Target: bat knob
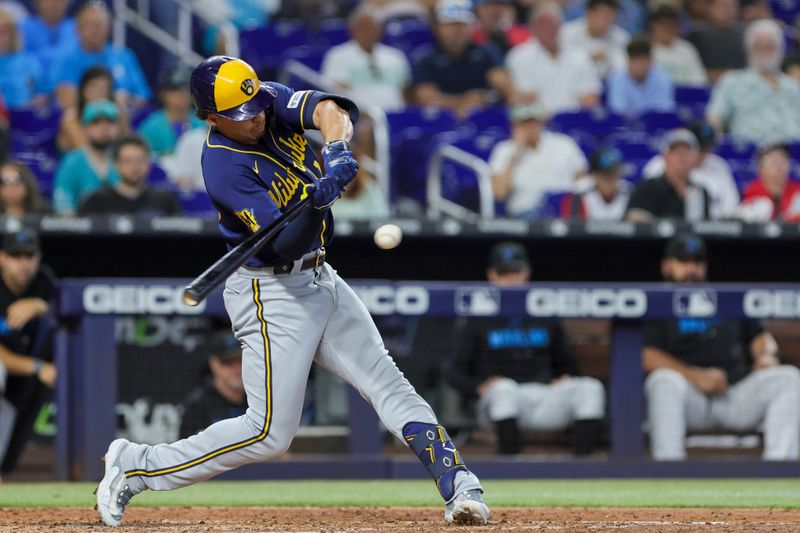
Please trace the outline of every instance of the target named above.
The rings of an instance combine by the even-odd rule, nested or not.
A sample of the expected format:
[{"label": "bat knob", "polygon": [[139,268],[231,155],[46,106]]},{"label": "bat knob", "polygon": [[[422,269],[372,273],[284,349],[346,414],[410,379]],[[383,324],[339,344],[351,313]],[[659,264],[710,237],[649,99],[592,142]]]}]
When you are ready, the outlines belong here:
[{"label": "bat knob", "polygon": [[183,302],[188,305],[193,307],[197,306],[200,302],[200,299],[195,296],[189,292],[187,290],[183,295]]}]

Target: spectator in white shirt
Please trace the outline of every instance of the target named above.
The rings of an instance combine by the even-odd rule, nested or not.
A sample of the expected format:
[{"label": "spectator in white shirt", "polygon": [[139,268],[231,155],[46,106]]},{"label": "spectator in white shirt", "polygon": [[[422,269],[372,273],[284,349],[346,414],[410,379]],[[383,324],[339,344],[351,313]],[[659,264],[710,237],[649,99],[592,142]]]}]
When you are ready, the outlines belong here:
[{"label": "spectator in white shirt", "polygon": [[[716,131],[706,121],[699,121],[692,124],[687,128],[697,137],[699,148],[699,159],[697,165],[690,173],[691,182],[704,188],[708,192],[710,203],[709,210],[711,219],[729,218],[735,216],[739,202],[739,193],[730,167],[724,159],[714,153],[717,143]],[[660,154],[651,159],[643,169],[643,175],[647,178],[655,178],[664,174],[664,160]]]},{"label": "spectator in white shirt", "polygon": [[621,153],[618,149],[611,147],[600,147],[592,154],[589,164],[590,175],[588,179],[582,179],[578,182],[575,193],[565,196],[562,202],[560,212],[561,218],[572,218],[582,220],[607,220],[618,221],[623,219],[628,203],[632,187],[627,181],[621,179],[623,158]]},{"label": "spectator in white shirt", "polygon": [[360,102],[373,104],[390,111],[401,109],[405,104],[404,91],[411,85],[411,68],[403,52],[398,49],[380,43],[382,35],[382,26],[374,7],[360,7],[351,17],[349,25],[351,40],[330,49],[324,57],[321,72],[325,77],[333,81],[343,90],[350,91],[353,97]]},{"label": "spectator in white shirt", "polygon": [[625,48],[630,38],[629,34],[623,29],[615,24],[616,16],[620,6],[618,0],[588,0],[585,16],[566,23],[561,30],[559,39],[562,48],[566,50],[573,48],[578,48],[588,53],[594,63],[598,76],[605,78],[611,71],[625,68],[626,59]]},{"label": "spectator in white shirt", "polygon": [[585,173],[587,166],[585,158],[577,144],[569,136],[544,130],[548,114],[541,104],[519,104],[512,109],[513,132],[512,138],[498,143],[490,155],[489,164],[493,172],[493,189],[496,200],[507,202],[507,211],[510,216],[529,218],[535,217],[545,192],[551,192],[571,190],[576,179]]},{"label": "spectator in white shirt", "polygon": [[535,37],[511,49],[507,56],[506,63],[518,101],[526,103],[539,102],[551,114],[573,110],[583,107],[593,107],[599,105],[599,95],[601,91],[601,81],[587,52],[574,47],[569,50],[562,50],[559,45],[559,32],[562,20],[562,10],[557,2],[546,1],[533,8],[531,15],[531,28]]},{"label": "spectator in white shirt", "polygon": [[648,19],[653,49],[653,58],[656,65],[666,70],[674,85],[702,86],[708,84],[708,78],[704,67],[697,51],[693,45],[680,37],[680,11],[672,5],[663,4],[649,14]]}]

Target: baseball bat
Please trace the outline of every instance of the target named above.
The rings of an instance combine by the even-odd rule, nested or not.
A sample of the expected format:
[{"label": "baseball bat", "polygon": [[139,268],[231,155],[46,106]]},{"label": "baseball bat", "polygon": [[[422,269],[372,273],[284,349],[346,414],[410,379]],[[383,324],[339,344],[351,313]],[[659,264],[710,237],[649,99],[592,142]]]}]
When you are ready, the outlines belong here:
[{"label": "baseball bat", "polygon": [[311,203],[314,185],[306,184],[300,200],[285,211],[282,216],[257,231],[229,251],[184,288],[183,300],[187,305],[196,306],[210,294],[226,279],[249,260],[267,243],[273,239],[293,220],[298,216],[305,207]]}]

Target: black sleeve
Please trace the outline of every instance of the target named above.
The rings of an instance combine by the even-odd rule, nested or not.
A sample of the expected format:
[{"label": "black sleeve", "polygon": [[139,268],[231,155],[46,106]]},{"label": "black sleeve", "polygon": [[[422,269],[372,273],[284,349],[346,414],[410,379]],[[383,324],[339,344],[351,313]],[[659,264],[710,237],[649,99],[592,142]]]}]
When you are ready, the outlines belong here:
[{"label": "black sleeve", "polygon": [[578,370],[574,360],[566,347],[563,329],[560,323],[555,322],[548,327],[551,338],[552,370],[554,379],[566,374],[574,376],[578,374]]},{"label": "black sleeve", "polygon": [[30,296],[40,298],[44,300],[48,300],[53,296],[56,285],[58,281],[55,275],[49,267],[49,266],[42,264],[30,287]]},{"label": "black sleeve", "polygon": [[636,187],[630,197],[626,212],[628,212],[633,209],[638,209],[643,210],[655,215],[656,209],[654,203],[655,198],[652,193],[652,186],[651,184],[654,180],[643,179]]},{"label": "black sleeve", "polygon": [[643,346],[657,348],[668,352],[667,339],[667,332],[668,322],[665,320],[651,320],[645,322],[643,326]]},{"label": "black sleeve", "polygon": [[470,320],[462,317],[457,320],[453,334],[454,344],[453,353],[451,354],[445,367],[445,375],[449,383],[466,397],[472,397],[477,396],[476,388],[483,381],[484,377],[475,375],[474,358],[479,355],[476,336],[473,332],[477,325],[474,320]]},{"label": "black sleeve", "polygon": [[78,208],[78,216],[84,216],[94,214],[103,214],[105,210],[102,200],[98,192],[90,194],[83,202],[81,202]]},{"label": "black sleeve", "polygon": [[756,320],[741,320],[741,326],[742,340],[745,344],[746,353],[749,353],[749,347],[753,340],[758,336],[767,331],[762,321]]},{"label": "black sleeve", "polygon": [[430,83],[439,86],[439,79],[436,70],[433,65],[430,55],[425,55],[416,62],[413,67],[413,84],[418,85],[424,83]]},{"label": "black sleeve", "polygon": [[182,209],[180,204],[174,194],[169,191],[163,191],[162,202],[163,209],[165,213],[169,216],[180,216],[182,213]]}]

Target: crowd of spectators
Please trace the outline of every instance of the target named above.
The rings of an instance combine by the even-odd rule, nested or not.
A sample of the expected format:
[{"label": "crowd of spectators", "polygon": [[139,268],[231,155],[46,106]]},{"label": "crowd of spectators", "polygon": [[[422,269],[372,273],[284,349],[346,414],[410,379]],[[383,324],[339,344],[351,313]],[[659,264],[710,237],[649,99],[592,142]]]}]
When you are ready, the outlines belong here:
[{"label": "crowd of spectators", "polygon": [[[795,220],[793,155],[800,144],[800,68],[795,27],[785,13],[777,19],[769,2],[639,2],[632,0],[525,1],[521,0],[339,0],[314,2],[307,10],[278,3],[222,3],[217,15],[246,32],[294,17],[301,20],[308,43],[321,51],[315,67],[328,87],[346,92],[362,104],[379,107],[392,117],[417,108],[437,108],[453,120],[452,130],[490,136],[493,149],[477,154],[491,165],[496,201],[502,216],[534,218],[551,216],[639,220],[665,216],[694,219],[740,218],[747,221]],[[24,181],[26,201],[4,211],[17,214],[52,211],[67,216],[89,212],[80,207],[95,190],[115,191],[121,174],[112,155],[117,140],[136,132],[146,143],[151,155],[144,181],[179,198],[204,190],[198,160],[208,126],[194,115],[188,91],[189,66],[169,66],[154,80],[147,79],[133,50],[110,43],[112,15],[105,1],[29,0],[26,8],[19,2],[0,3],[0,160],[7,159]],[[359,182],[337,211],[343,218],[368,219],[387,215],[405,187],[378,187],[373,175],[374,165],[366,164]],[[57,134],[53,148],[57,168],[47,170],[28,149],[13,120],[25,120],[25,113],[57,115]],[[358,149],[367,162],[376,155],[368,116],[357,133]],[[215,26],[200,38],[205,53],[226,51],[225,40]],[[426,158],[440,141],[422,123],[417,138],[431,140]],[[402,162],[393,165],[391,179],[402,182],[409,172]],[[486,127],[472,118],[488,111],[498,117]],[[339,24],[338,37],[313,37]],[[281,65],[268,65],[265,77],[274,77]],[[390,131],[394,154],[402,142]],[[591,125],[599,119],[611,124],[604,129]],[[775,168],[784,156],[786,172]],[[406,26],[412,39],[397,31]],[[684,141],[665,149],[676,137]],[[410,195],[425,200],[423,190]],[[407,163],[424,167],[426,160]],[[568,126],[560,118],[573,116]]]}]

